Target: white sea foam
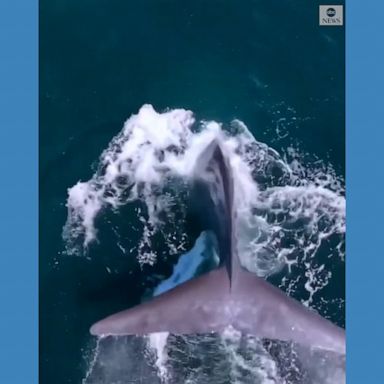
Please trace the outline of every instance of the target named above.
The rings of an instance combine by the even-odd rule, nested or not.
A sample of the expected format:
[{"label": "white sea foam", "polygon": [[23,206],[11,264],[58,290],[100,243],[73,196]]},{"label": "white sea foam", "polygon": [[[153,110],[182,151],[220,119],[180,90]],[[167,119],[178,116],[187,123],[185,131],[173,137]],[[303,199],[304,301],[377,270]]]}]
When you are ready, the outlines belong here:
[{"label": "white sea foam", "polygon": [[[196,125],[192,112],[181,109],[158,113],[149,105],[144,105],[138,113],[127,120],[122,131],[111,142],[100,158],[98,170],[90,180],[78,183],[68,190],[68,218],[63,233],[68,253],[84,253],[92,242],[98,238],[94,220],[106,209],[116,209],[120,206],[139,199],[146,204],[147,214],[140,217],[145,223],[137,257],[143,262],[155,263],[156,255],[150,247],[151,238],[161,225],[160,213],[171,209],[172,204],[171,197],[160,193],[171,177],[186,181],[194,177],[196,160],[200,154],[213,139],[221,140],[235,175],[236,197],[236,206],[243,223],[239,224],[241,228],[248,228],[248,235],[240,245],[242,260],[252,270],[262,275],[267,274],[289,261],[289,249],[276,246],[276,240],[284,230],[278,222],[278,215],[289,216],[289,220],[308,220],[313,231],[320,219],[328,219],[334,223],[319,237],[328,236],[335,232],[342,233],[344,229],[345,201],[339,190],[326,188],[336,176],[314,168],[310,170],[301,165],[293,149],[288,151],[293,160],[289,163],[270,147],[257,141],[243,123],[235,120],[226,132],[217,122],[202,122]],[[272,223],[266,219],[274,213],[277,219]],[[255,211],[263,210],[264,215],[255,216]],[[307,247],[307,252],[311,253],[311,248]]]},{"label": "white sea foam", "polygon": [[166,365],[168,358],[166,349],[167,341],[169,334],[168,332],[155,333],[148,335],[148,347],[154,351],[156,355],[156,359],[155,363],[158,370],[158,375],[162,382],[167,382],[169,378],[169,374]]},{"label": "white sea foam", "polygon": [[[222,337],[222,343],[229,356],[229,363],[231,366],[231,382],[240,384],[244,383],[244,377],[252,377],[252,383],[261,384],[274,384],[281,383],[278,378],[278,371],[276,363],[264,347],[260,340],[248,335],[243,335],[232,327],[229,327],[224,330]],[[240,349],[244,349],[248,350],[246,354]]]}]

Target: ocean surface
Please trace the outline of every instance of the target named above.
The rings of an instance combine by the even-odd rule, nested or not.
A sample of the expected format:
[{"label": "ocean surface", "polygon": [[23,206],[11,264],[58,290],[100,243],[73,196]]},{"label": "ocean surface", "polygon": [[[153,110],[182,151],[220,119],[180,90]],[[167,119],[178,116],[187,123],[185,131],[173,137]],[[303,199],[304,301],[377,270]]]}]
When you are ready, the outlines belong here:
[{"label": "ocean surface", "polygon": [[96,339],[88,333],[93,322],[159,293],[218,264],[214,237],[190,211],[190,182],[196,172],[194,160],[213,139],[220,138],[236,174],[237,209],[241,212],[241,263],[339,325],[345,327],[345,207],[344,27],[319,27],[317,1],[295,0],[261,1],[92,0],[40,0],[40,384],[87,384],[158,383],[179,384],[280,383],[345,383],[343,363],[332,356],[312,354],[288,344],[258,340],[230,329],[221,335],[177,337],[173,335]]}]

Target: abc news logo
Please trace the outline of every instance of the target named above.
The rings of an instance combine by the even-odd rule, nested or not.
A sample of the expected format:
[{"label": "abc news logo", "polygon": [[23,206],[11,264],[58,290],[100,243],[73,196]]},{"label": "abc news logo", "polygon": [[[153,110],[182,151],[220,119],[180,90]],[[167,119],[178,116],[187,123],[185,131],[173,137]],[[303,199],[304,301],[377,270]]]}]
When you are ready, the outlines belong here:
[{"label": "abc news logo", "polygon": [[322,26],[342,26],[343,24],[343,6],[341,5],[320,5],[319,10],[319,24]]}]

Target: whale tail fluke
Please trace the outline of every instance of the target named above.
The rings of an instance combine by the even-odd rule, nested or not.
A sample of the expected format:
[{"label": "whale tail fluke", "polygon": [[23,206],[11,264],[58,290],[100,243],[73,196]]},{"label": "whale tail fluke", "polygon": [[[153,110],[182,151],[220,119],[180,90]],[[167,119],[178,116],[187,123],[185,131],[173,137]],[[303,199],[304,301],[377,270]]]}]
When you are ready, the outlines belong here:
[{"label": "whale tail fluke", "polygon": [[158,332],[170,332],[176,334],[185,334],[219,332],[226,328],[225,315],[222,311],[225,297],[221,294],[229,289],[228,279],[226,277],[226,272],[222,267],[199,277],[192,279],[137,306],[110,316],[98,322],[91,327],[90,333],[97,336],[114,335],[127,335],[132,334],[141,335]]}]

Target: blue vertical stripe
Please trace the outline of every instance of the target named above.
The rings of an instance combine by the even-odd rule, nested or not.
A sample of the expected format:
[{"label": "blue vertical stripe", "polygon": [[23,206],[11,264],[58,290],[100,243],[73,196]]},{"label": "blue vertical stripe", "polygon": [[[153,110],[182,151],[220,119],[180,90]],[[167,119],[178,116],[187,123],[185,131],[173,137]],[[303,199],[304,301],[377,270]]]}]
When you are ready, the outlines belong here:
[{"label": "blue vertical stripe", "polygon": [[347,38],[347,156],[347,325],[347,384],[383,383],[384,311],[384,184],[383,160],[384,126],[383,122],[384,104],[383,88],[384,52],[383,47],[384,27],[384,2],[378,0],[368,1],[348,0],[346,18]]},{"label": "blue vertical stripe", "polygon": [[0,324],[0,383],[13,384],[33,384],[38,382],[37,378],[38,298],[38,286],[37,282],[38,264],[38,137],[38,8],[37,0],[1,0],[0,5],[0,191]]}]

